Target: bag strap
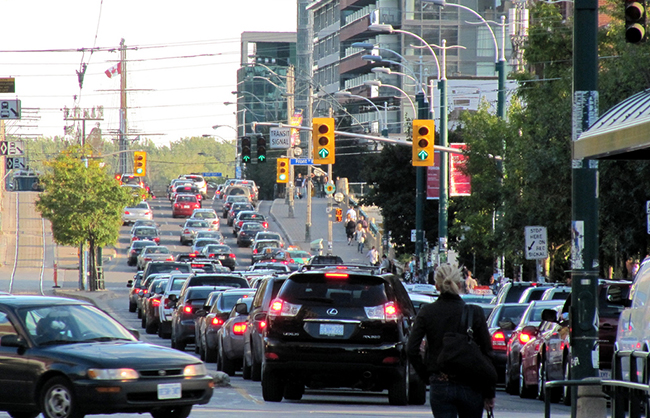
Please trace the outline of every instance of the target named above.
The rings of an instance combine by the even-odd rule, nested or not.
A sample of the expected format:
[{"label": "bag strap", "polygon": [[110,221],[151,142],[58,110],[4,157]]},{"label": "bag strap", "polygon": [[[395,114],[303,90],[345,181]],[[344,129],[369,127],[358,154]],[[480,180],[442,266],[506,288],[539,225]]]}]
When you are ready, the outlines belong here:
[{"label": "bag strap", "polygon": [[469,338],[473,340],[473,315],[474,307],[469,304],[465,304],[463,309],[463,313],[461,318],[461,322],[466,328],[466,332]]}]

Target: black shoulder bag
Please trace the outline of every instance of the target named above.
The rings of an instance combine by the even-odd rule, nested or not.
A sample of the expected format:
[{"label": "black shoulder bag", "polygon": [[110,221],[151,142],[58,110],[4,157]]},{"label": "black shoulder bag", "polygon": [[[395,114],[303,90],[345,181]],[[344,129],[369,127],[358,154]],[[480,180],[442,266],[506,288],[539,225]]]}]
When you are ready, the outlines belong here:
[{"label": "black shoulder bag", "polygon": [[[463,381],[473,381],[483,387],[491,386],[495,386],[497,381],[497,375],[496,370],[490,358],[484,354],[474,340],[472,327],[474,306],[466,304],[463,308],[460,324],[460,332],[448,332],[443,335],[443,347],[437,359],[438,364],[442,372],[451,376],[455,376]],[[463,326],[465,329],[463,333]]]}]

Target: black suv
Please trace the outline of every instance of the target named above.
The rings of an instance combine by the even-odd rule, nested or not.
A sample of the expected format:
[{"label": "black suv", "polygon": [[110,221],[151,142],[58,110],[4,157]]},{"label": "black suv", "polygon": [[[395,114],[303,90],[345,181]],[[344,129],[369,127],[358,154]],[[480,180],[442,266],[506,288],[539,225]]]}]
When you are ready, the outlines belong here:
[{"label": "black suv", "polygon": [[305,388],[328,388],[347,387],[373,391],[388,390],[389,403],[393,405],[424,404],[426,387],[409,365],[405,351],[409,331],[416,314],[408,294],[399,279],[392,275],[374,275],[374,269],[357,266],[339,266],[307,269],[289,276],[270,306],[264,340],[264,357],[262,369],[262,388],[265,401],[279,402],[284,398],[292,400],[300,400]]},{"label": "black suv", "polygon": [[146,279],[150,275],[156,273],[167,273],[174,272],[187,273],[191,273],[191,267],[188,263],[175,261],[154,261],[147,263],[143,273],[143,278]]}]

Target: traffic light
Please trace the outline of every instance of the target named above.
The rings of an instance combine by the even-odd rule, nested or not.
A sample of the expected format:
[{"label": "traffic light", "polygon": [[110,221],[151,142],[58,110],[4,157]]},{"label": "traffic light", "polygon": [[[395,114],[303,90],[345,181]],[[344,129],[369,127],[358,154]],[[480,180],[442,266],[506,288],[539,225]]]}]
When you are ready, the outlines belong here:
[{"label": "traffic light", "polygon": [[336,208],[336,222],[342,222],[342,209],[340,208]]},{"label": "traffic light", "polygon": [[314,164],[335,164],[335,145],[334,122],[334,118],[313,118],[312,132],[313,150],[313,160]]},{"label": "traffic light", "polygon": [[134,176],[145,176],[146,174],[147,153],[143,151],[134,151]]},{"label": "traffic light", "polygon": [[421,119],[422,120],[413,120],[412,131],[413,129],[412,152],[412,166],[434,166],[434,142],[435,136],[434,121]]},{"label": "traffic light", "polygon": [[242,162],[245,163],[249,163],[251,160],[251,138],[247,136],[245,136],[241,138],[241,154]]},{"label": "traffic light", "polygon": [[626,42],[636,44],[645,40],[646,24],[646,13],[645,9],[646,5],[644,0],[625,0],[625,36]]},{"label": "traffic light", "polygon": [[288,183],[289,177],[289,158],[277,158],[277,183]]},{"label": "traffic light", "polygon": [[257,158],[259,163],[263,163],[266,162],[266,141],[264,137],[262,136],[258,136],[257,139]]}]

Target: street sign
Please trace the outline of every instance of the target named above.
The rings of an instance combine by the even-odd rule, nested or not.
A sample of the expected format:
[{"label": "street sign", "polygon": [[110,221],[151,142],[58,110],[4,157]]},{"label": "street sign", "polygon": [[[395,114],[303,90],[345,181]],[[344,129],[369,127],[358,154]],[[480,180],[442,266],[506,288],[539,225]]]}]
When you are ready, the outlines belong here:
[{"label": "street sign", "polygon": [[11,155],[9,156],[15,155],[19,156],[24,155],[24,151],[25,149],[23,141],[0,141],[0,155],[6,156]]},{"label": "street sign", "polygon": [[528,260],[538,260],[548,258],[547,230],[546,227],[538,226],[525,226],[525,258]]},{"label": "street sign", "polygon": [[15,78],[0,78],[0,93],[15,93]]},{"label": "street sign", "polygon": [[331,195],[335,193],[336,188],[334,184],[330,182],[331,183],[327,183],[324,188],[327,195]]},{"label": "street sign", "polygon": [[206,177],[222,177],[222,173],[220,172],[205,172],[201,174],[203,175],[201,176]]},{"label": "street sign", "polygon": [[290,162],[291,165],[313,165],[313,159],[310,159],[304,158],[302,159],[291,159]]},{"label": "street sign", "polygon": [[19,169],[21,170],[26,168],[25,161],[26,160],[22,157],[7,157],[6,160],[6,170]]},{"label": "street sign", "polygon": [[291,145],[290,141],[291,137],[291,128],[271,128],[269,132],[270,144],[271,149],[288,149]]},{"label": "street sign", "polygon": [[21,119],[21,104],[20,100],[0,100],[0,119]]}]

